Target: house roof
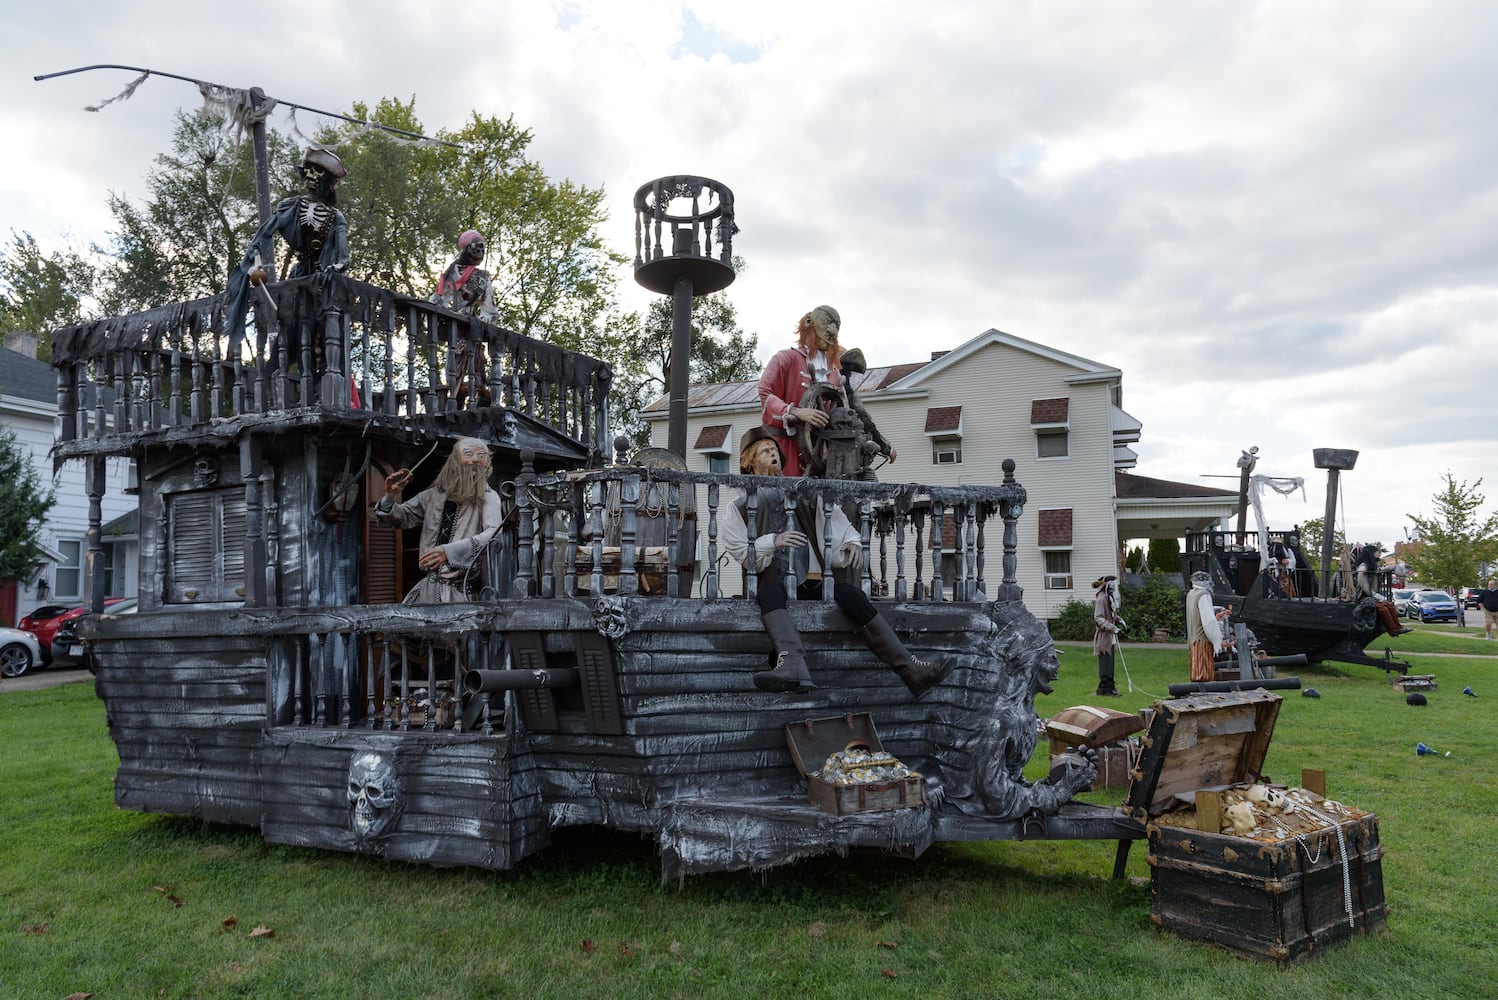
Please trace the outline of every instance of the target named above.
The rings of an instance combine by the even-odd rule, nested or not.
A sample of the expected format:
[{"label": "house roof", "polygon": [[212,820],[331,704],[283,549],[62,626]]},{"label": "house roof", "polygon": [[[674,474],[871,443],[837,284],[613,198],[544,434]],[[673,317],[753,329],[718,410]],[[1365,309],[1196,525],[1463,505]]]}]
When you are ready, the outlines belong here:
[{"label": "house roof", "polygon": [[1115,470],[1115,496],[1119,499],[1173,499],[1230,497],[1236,499],[1238,495],[1236,491],[1190,484],[1186,484],[1136,475]]},{"label": "house roof", "polygon": [[920,370],[901,379],[899,389],[912,388],[950,367],[959,364],[966,358],[993,344],[998,344],[1049,359],[1077,369],[1077,375],[1068,377],[1068,381],[1090,381],[1096,379],[1117,379],[1123,377],[1120,369],[1030,341],[992,328],[937,359],[922,366]]},{"label": "house roof", "polygon": [[1064,397],[1032,400],[1030,423],[1034,425],[1039,424],[1064,424],[1069,422],[1069,397]]},{"label": "house roof", "polygon": [[7,348],[0,348],[0,394],[13,396],[44,403],[57,404],[57,372],[46,363]]},{"label": "house roof", "polygon": [[959,430],[961,423],[961,416],[962,406],[933,407],[927,409],[925,428],[925,433],[929,434]]},{"label": "house roof", "polygon": [[726,424],[704,426],[699,432],[699,436],[693,446],[694,450],[716,449],[724,446],[730,430],[730,425]]},{"label": "house roof", "polygon": [[[758,406],[758,378],[746,381],[693,385],[688,388],[687,406],[689,410],[708,407],[731,406]],[[869,369],[863,376],[855,376],[850,383],[860,395],[889,388],[907,376],[927,366],[932,362],[920,362]],[[669,409],[669,395],[661,395],[643,408],[642,413],[666,413]]]}]

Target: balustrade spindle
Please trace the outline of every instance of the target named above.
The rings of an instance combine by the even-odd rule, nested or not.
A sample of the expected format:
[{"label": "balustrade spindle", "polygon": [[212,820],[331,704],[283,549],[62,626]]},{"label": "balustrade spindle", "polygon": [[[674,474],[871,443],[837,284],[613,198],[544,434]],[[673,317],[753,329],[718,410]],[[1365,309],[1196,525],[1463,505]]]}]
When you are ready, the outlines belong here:
[{"label": "balustrade spindle", "polygon": [[717,512],[720,495],[719,483],[714,482],[707,485],[708,527],[706,548],[707,562],[705,577],[705,596],[710,601],[716,601],[719,596],[717,533],[718,529]]},{"label": "balustrade spindle", "polygon": [[[746,535],[748,543],[746,554],[743,564],[746,594],[751,601],[756,600],[758,583],[755,561],[754,533],[758,524],[757,513],[758,500],[757,487],[751,487],[746,492],[746,510],[745,515]],[[778,562],[783,560],[778,549],[772,557]]]},{"label": "balustrade spindle", "polygon": [[631,595],[638,593],[638,578],[636,569],[637,549],[637,508],[641,497],[640,478],[636,473],[628,473],[622,479],[620,485],[620,572],[618,594]]},{"label": "balustrade spindle", "polygon": [[907,582],[905,572],[905,536],[909,510],[902,505],[896,508],[894,516],[894,528],[896,540],[896,583],[894,596],[897,601],[905,601],[907,597]]},{"label": "balustrade spindle", "polygon": [[945,588],[942,570],[945,520],[945,505],[940,501],[933,501],[931,535],[933,539],[930,552],[932,567],[930,600],[943,601],[945,594]]},{"label": "balustrade spindle", "polygon": [[590,523],[592,543],[592,570],[590,582],[590,596],[596,599],[604,594],[603,561],[603,541],[605,529],[604,516],[604,501],[607,488],[604,482],[599,481],[592,484],[592,510]]}]

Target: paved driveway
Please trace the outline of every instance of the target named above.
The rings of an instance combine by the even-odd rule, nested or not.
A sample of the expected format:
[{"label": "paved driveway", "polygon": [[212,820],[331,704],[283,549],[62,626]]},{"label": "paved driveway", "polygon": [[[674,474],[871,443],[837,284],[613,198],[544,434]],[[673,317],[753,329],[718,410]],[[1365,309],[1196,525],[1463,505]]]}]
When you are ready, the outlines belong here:
[{"label": "paved driveway", "polygon": [[35,690],[73,683],[91,682],[94,677],[84,668],[56,668],[43,670],[34,670],[19,678],[0,678],[0,694],[11,691]]}]

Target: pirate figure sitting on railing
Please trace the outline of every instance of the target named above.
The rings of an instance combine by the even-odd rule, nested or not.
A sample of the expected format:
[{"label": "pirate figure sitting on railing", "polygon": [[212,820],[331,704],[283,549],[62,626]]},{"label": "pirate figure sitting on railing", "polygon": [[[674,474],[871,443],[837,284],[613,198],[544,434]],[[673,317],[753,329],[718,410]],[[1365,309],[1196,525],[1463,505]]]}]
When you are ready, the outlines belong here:
[{"label": "pirate figure sitting on railing", "polygon": [[[275,276],[269,270],[273,255],[273,239],[279,233],[291,251],[282,280],[345,272],[350,264],[346,218],[336,208],[336,183],[348,173],[334,153],[315,146],[306,151],[301,169],[305,192],[281,201],[256,233],[242,261],[230,271],[226,295],[225,328],[232,356],[243,338],[252,286],[262,287]],[[266,343],[266,330],[257,330],[257,356],[264,360],[267,371],[279,364],[274,355],[279,345]],[[296,326],[292,323],[285,332],[288,364],[299,363],[300,348]]]},{"label": "pirate figure sitting on railing", "polygon": [[[859,535],[839,506],[832,507],[830,530],[816,503],[802,499],[794,508],[794,523],[789,523],[784,494],[776,488],[757,490],[752,532],[749,523],[747,495],[724,507],[720,539],[727,555],[757,575],[757,598],[764,626],[774,645],[774,668],[756,673],[752,679],[758,689],[777,693],[814,690],[801,637],[787,610],[787,592],[781,563],[786,561],[798,580],[797,599],[816,600],[821,594],[823,575],[856,577],[864,556]],[[835,579],[834,601],[872,652],[893,670],[917,698],[946,674],[950,664],[917,660],[859,587],[843,579]],[[752,427],[741,437],[740,472],[762,476],[781,475],[780,452],[772,435],[763,427]],[[823,566],[823,554],[830,536],[830,557]]]}]

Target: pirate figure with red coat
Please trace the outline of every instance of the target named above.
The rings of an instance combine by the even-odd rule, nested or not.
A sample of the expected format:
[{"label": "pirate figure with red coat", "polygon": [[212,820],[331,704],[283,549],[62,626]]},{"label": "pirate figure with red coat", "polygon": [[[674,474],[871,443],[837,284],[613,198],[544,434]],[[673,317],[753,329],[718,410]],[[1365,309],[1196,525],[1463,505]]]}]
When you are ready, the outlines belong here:
[{"label": "pirate figure with red coat", "polygon": [[[488,272],[479,266],[483,262],[486,250],[484,238],[477,230],[469,229],[458,236],[458,255],[442,273],[430,301],[462,315],[491,324],[497,322],[497,310],[494,302],[492,281]],[[458,330],[455,347],[458,358],[460,396],[467,394],[471,381],[479,384],[481,397],[489,395],[483,384],[487,378],[487,361],[483,340],[470,328]]]}]

